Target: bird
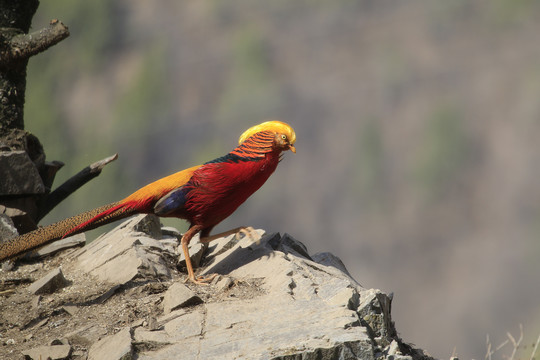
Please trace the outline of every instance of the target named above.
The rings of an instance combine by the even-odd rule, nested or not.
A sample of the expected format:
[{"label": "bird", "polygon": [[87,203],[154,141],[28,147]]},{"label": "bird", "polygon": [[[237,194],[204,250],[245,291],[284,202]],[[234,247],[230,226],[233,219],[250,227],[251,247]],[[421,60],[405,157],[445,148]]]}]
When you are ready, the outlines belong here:
[{"label": "bird", "polygon": [[239,227],[210,237],[210,233],[215,226],[228,217],[255,192],[261,187],[275,170],[285,151],[296,153],[296,135],[294,129],[286,123],[278,120],[271,120],[251,127],[241,134],[237,147],[225,155],[202,164],[188,168],[157,180],[141,188],[122,200],[114,202],[18,236],[0,244],[0,261],[17,257],[27,252],[59,239],[89,230],[140,213],[184,219],[189,223],[189,228],[182,236],[180,242],[186,263],[189,281],[196,284],[207,284],[212,278],[195,277],[188,249],[189,241],[199,232],[201,242],[209,242],[221,236],[244,232],[249,234],[249,228]]}]

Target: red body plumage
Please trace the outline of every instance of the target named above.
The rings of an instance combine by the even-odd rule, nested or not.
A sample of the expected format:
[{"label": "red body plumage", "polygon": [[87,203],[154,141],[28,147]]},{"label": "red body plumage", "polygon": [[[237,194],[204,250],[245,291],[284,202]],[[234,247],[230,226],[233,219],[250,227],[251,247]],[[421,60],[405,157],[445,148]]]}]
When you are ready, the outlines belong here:
[{"label": "red body plumage", "polygon": [[186,219],[195,225],[200,225],[209,230],[234,212],[243,202],[263,185],[276,168],[279,161],[279,153],[271,152],[261,159],[252,160],[225,161],[207,164],[195,171],[190,181],[186,186],[189,190],[184,208],[175,216]]}]

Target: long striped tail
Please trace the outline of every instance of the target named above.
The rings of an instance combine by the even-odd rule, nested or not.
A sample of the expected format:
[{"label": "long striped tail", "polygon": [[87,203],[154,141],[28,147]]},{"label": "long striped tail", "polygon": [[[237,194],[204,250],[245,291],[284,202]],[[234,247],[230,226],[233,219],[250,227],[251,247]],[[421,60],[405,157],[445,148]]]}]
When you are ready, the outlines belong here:
[{"label": "long striped tail", "polygon": [[26,252],[40,247],[69,235],[72,235],[93,229],[98,227],[135,214],[137,211],[132,208],[124,206],[125,204],[117,202],[100,207],[89,211],[60,221],[45,227],[39,228],[33,231],[16,237],[11,239],[7,242],[0,244],[0,261],[16,257]]}]

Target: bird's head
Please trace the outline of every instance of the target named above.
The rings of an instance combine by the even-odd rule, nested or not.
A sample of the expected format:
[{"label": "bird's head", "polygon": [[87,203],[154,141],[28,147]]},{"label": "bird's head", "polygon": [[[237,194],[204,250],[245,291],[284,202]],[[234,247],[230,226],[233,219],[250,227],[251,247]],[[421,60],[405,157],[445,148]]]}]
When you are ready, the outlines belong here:
[{"label": "bird's head", "polygon": [[271,121],[268,121],[252,127],[247,130],[240,136],[239,140],[239,144],[242,144],[245,140],[258,133],[263,131],[268,132],[272,132],[274,135],[274,141],[273,143],[275,147],[283,151],[290,150],[294,153],[296,153],[296,149],[294,145],[296,140],[296,136],[293,128],[289,125],[280,121],[275,120]]}]

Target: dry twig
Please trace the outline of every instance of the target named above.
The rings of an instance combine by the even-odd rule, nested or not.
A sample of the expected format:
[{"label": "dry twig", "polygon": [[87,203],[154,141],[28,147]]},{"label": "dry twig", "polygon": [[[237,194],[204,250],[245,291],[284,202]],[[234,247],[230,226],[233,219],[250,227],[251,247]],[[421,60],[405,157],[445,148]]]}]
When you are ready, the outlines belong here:
[{"label": "dry twig", "polygon": [[92,179],[98,176],[106,165],[118,158],[118,154],[114,154],[114,155],[91,164],[69,179],[48,195],[40,206],[38,218],[38,221],[46,215],[57,205],[75,191]]},{"label": "dry twig", "polygon": [[2,46],[0,46],[0,65],[6,65],[16,63],[44,51],[69,36],[69,30],[63,23],[57,20],[52,20],[48,26],[38,31],[28,34],[18,34],[9,39],[3,38],[0,42]]}]

